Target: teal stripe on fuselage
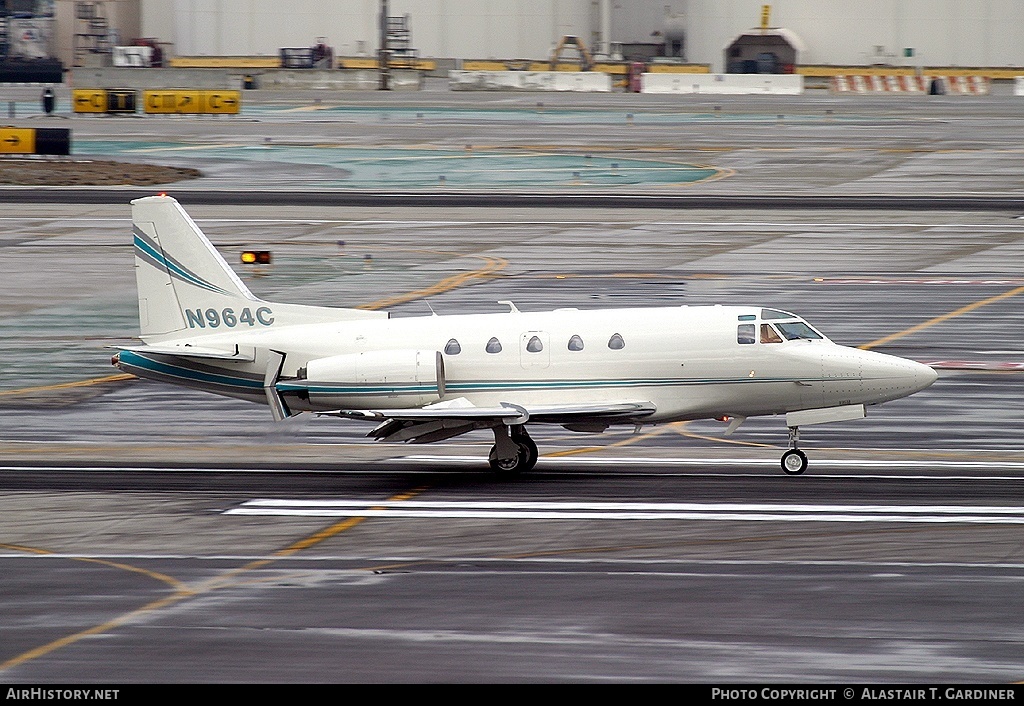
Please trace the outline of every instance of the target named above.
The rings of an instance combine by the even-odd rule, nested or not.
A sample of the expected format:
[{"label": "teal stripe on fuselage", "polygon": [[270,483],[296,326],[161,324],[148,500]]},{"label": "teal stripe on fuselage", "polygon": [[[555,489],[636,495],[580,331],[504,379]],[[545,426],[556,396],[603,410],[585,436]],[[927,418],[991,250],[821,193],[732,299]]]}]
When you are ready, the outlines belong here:
[{"label": "teal stripe on fuselage", "polygon": [[[587,380],[517,381],[506,381],[446,382],[445,388],[448,393],[554,390],[691,386],[717,384],[729,384],[823,382],[823,378],[760,378],[738,377],[737,378],[671,379]],[[278,382],[277,389],[282,392],[308,391],[313,394],[330,395],[398,394],[427,393],[436,391],[436,385],[394,385],[383,387],[378,385],[310,384],[295,382]]]}]

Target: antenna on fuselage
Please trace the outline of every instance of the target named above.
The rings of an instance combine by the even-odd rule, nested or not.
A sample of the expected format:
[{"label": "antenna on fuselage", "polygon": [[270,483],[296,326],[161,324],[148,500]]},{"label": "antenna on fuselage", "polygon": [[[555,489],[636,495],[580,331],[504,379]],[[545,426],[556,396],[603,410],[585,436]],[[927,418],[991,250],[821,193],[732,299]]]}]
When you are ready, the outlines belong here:
[{"label": "antenna on fuselage", "polygon": [[433,308],[428,300],[424,299],[423,301],[430,311],[433,317],[434,316],[438,316],[438,315]]},{"label": "antenna on fuselage", "polygon": [[497,302],[497,303],[506,305],[510,307],[510,313],[521,313],[520,311],[513,302],[506,300],[501,300]]}]

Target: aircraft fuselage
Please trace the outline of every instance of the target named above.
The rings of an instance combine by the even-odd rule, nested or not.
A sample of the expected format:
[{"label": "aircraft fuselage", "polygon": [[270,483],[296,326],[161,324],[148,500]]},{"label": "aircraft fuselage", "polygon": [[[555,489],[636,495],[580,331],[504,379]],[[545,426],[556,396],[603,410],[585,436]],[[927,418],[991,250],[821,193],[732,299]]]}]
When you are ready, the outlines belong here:
[{"label": "aircraft fuselage", "polygon": [[[779,325],[780,319],[761,319],[759,307],[687,306],[637,309],[531,312],[402,318],[280,327],[236,325],[222,333],[203,331],[202,346],[251,349],[253,360],[236,362],[132,352],[121,353],[118,366],[126,372],[264,403],[263,383],[268,349],[285,353],[278,388],[294,410],[316,411],[359,408],[409,408],[461,397],[479,406],[494,406],[508,399],[540,405],[648,400],[658,408],[646,421],[657,422],[725,416],[753,416],[855,404],[875,404],[902,397],[929,385],[936,376],[930,367],[908,360],[834,344],[824,337],[767,342],[761,335],[761,325]],[[753,340],[744,337],[743,326],[754,329]],[[175,340],[185,353],[187,339]]]}]

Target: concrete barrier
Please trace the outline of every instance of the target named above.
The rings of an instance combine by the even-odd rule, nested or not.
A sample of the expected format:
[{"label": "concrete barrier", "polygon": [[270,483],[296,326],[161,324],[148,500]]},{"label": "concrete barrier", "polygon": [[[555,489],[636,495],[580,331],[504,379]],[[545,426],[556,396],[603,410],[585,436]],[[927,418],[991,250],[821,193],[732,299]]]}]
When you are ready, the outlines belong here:
[{"label": "concrete barrier", "polygon": [[[118,88],[144,90],[177,89],[187,88],[209,90],[242,89],[247,76],[254,80],[257,89],[291,89],[374,90],[379,87],[379,72],[375,70],[258,69],[218,68],[135,68],[113,67],[94,68],[78,67],[71,72],[70,86],[92,89],[105,89]],[[419,90],[422,83],[422,72],[414,70],[391,69],[390,74],[392,88],[398,90]]]},{"label": "concrete barrier", "polygon": [[98,89],[172,89],[186,87],[200,89],[220,89],[239,88],[240,72],[227,69],[195,69],[104,67],[100,68],[76,67],[70,72],[69,84],[75,88]]},{"label": "concrete barrier", "polygon": [[795,74],[686,74],[642,73],[641,78],[641,92],[646,93],[675,94],[709,94],[738,95],[753,94],[796,95],[804,92],[803,76]]},{"label": "concrete barrier", "polygon": [[478,91],[555,91],[578,92],[610,92],[613,88],[610,74],[595,72],[567,72],[497,71],[454,71],[449,71],[450,86],[451,90]]},{"label": "concrete barrier", "polygon": [[[318,89],[341,90],[377,90],[380,84],[380,72],[375,69],[318,70],[314,69],[294,70],[281,69],[248,72],[255,77],[258,89]],[[401,69],[390,69],[389,74],[390,87],[394,90],[418,90],[422,87],[423,73],[417,70]]]}]

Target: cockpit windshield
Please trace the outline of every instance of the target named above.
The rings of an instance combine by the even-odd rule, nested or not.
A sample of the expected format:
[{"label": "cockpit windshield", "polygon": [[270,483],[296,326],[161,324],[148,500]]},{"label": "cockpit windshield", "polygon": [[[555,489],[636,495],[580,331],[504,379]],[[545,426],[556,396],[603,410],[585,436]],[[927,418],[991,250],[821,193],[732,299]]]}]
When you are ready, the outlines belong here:
[{"label": "cockpit windshield", "polygon": [[776,322],[775,326],[787,340],[795,340],[799,339],[816,340],[822,339],[822,336],[805,323],[801,321],[791,321],[789,322]]},{"label": "cockpit windshield", "polygon": [[[803,340],[828,340],[799,317],[784,311],[769,309],[761,309],[759,318],[756,314],[739,314],[737,328],[737,344],[753,345],[757,343],[766,344],[781,344],[786,341]],[[760,323],[756,323],[758,318],[762,319]]]},{"label": "cockpit windshield", "polygon": [[[822,340],[824,337],[796,315],[779,310],[769,309],[762,309],[760,318],[764,321],[772,321],[772,325],[762,324],[763,327],[774,328],[787,340]],[[770,340],[764,341],[766,332],[762,331],[762,342],[776,342]]]}]

